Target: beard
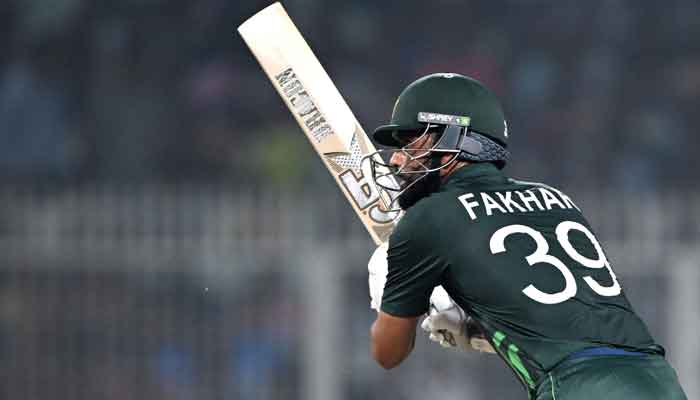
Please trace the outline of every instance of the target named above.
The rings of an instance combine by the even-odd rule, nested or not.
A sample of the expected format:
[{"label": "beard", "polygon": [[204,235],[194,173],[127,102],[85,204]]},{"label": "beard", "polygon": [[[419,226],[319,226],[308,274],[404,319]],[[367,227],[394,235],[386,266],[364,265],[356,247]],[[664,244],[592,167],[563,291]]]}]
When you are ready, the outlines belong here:
[{"label": "beard", "polygon": [[417,203],[418,201],[432,193],[437,191],[440,187],[441,181],[439,171],[433,171],[424,176],[417,177],[412,180],[406,180],[406,184],[411,186],[403,193],[398,198],[398,203],[401,209],[406,210]]}]

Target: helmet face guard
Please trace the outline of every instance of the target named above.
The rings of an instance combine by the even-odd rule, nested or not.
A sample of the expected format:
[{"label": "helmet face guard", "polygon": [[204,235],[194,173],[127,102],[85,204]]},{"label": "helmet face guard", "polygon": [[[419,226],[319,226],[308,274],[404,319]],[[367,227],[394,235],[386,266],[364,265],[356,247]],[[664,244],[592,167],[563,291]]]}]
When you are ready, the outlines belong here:
[{"label": "helmet face guard", "polygon": [[[403,203],[410,205],[439,187],[440,181],[439,171],[459,160],[484,161],[493,161],[504,160],[508,157],[507,151],[484,136],[470,130],[470,117],[420,112],[417,119],[425,126],[421,133],[410,136],[411,140],[401,147],[380,150],[368,155],[372,175],[376,185],[383,198],[391,198],[391,203],[386,207],[390,211],[399,211],[406,208]],[[406,132],[397,130],[391,134],[398,144],[406,141]],[[390,163],[391,158],[397,153],[401,153],[404,160],[403,164],[398,166]],[[502,152],[494,155],[484,149],[494,146]],[[448,159],[443,161],[445,155],[451,155]],[[408,196],[415,198],[407,201]]]}]

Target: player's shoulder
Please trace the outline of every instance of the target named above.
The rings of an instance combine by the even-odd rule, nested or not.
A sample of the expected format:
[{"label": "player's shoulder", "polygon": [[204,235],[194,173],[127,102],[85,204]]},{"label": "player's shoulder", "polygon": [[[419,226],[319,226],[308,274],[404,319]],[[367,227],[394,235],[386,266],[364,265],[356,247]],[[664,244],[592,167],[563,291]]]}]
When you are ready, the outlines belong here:
[{"label": "player's shoulder", "polygon": [[435,217],[430,212],[431,209],[428,203],[428,197],[420,200],[415,204],[406,210],[392,233],[392,237],[410,238],[418,235],[423,232],[430,223],[430,219]]},{"label": "player's shoulder", "polygon": [[457,199],[451,194],[444,192],[435,192],[420,200],[406,211],[398,223],[392,236],[404,238],[422,239],[429,240],[435,232],[443,226],[450,220],[455,218],[455,212],[457,211],[458,203]]},{"label": "player's shoulder", "polygon": [[576,206],[570,196],[561,189],[549,184],[537,181],[508,178],[507,180],[512,190],[533,190],[545,197],[553,195],[569,205],[573,205],[575,208],[580,210],[578,206]]},{"label": "player's shoulder", "polygon": [[534,180],[526,179],[521,179],[510,177],[507,178],[507,183],[510,187],[515,188],[525,189],[542,188],[557,192],[561,192],[563,191],[547,183]]}]

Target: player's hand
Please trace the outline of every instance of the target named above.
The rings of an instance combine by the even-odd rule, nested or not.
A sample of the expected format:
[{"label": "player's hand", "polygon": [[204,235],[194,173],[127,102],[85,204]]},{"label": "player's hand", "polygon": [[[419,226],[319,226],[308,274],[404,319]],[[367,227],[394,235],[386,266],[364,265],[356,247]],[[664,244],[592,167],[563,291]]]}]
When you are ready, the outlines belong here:
[{"label": "player's hand", "polygon": [[371,300],[370,304],[370,308],[379,311],[380,307],[387,275],[388,271],[387,254],[387,249],[388,245],[386,243],[379,246],[372,255],[368,263],[369,279],[368,277],[369,287],[369,291]]},{"label": "player's hand", "polygon": [[430,310],[428,315],[421,324],[422,329],[428,333],[430,340],[438,343],[443,347],[460,349],[464,351],[475,350],[483,352],[495,353],[493,348],[485,337],[476,323],[453,301],[442,287],[438,286],[433,291],[430,301]]}]

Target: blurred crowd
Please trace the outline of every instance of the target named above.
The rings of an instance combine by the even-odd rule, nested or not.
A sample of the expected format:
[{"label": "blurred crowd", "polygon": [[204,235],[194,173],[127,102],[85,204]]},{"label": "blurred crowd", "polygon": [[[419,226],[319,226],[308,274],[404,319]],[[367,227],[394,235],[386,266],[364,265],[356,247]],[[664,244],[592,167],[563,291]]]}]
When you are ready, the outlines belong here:
[{"label": "blurred crowd", "polygon": [[[0,244],[13,250],[11,216],[49,226],[59,219],[89,213],[84,219],[98,228],[82,234],[102,233],[100,224],[112,220],[142,221],[150,217],[143,209],[167,208],[147,199],[129,209],[129,188],[151,183],[151,191],[181,183],[188,195],[207,197],[205,193],[188,190],[209,185],[234,193],[265,194],[247,202],[269,211],[267,219],[238,215],[216,218],[223,224],[240,224],[233,231],[267,232],[301,220],[330,229],[362,228],[342,222],[321,203],[312,214],[290,209],[276,196],[280,187],[290,195],[328,189],[329,176],[235,29],[239,24],[272,1],[186,0],[3,0],[0,11],[0,185],[4,208],[0,212]],[[369,1],[285,0],[284,5],[367,131],[387,120],[399,91],[419,76],[435,72],[458,72],[483,80],[502,99],[512,140],[509,172],[516,177],[543,180],[569,191],[619,188],[629,193],[686,191],[698,177],[694,151],[700,147],[695,127],[700,125],[700,3],[696,0],[497,0]],[[288,276],[262,275],[224,293],[204,294],[189,274],[203,266],[175,259],[173,267],[155,274],[140,273],[146,266],[130,266],[106,257],[99,269],[81,261],[82,251],[61,245],[70,234],[82,241],[79,217],[76,232],[57,230],[55,237],[38,237],[68,261],[45,260],[35,255],[34,230],[22,237],[25,254],[0,267],[0,399],[219,399],[300,399],[300,336],[305,335],[297,290],[307,290]],[[344,311],[355,324],[337,357],[360,366],[342,370],[345,398],[383,398],[386,388],[367,366],[366,338],[369,315],[364,302],[353,297]],[[74,188],[109,187],[122,187],[97,211],[54,209],[61,201],[43,196],[30,211],[16,212],[6,191],[24,187]],[[398,398],[417,398],[432,383],[472,384],[456,368],[450,377],[439,364],[429,376],[422,367],[402,382],[398,375],[381,375],[407,384]],[[125,231],[124,254],[130,252],[131,237],[167,236],[167,229],[182,230],[183,241],[199,241],[206,231],[188,231],[187,223],[164,218],[163,228]],[[471,394],[506,387],[488,369],[478,370]],[[654,326],[664,327],[666,291],[647,299],[656,305]],[[192,203],[184,213],[197,216],[213,202]],[[351,293],[366,293],[364,271]],[[335,203],[344,201],[336,191],[321,198]],[[243,254],[240,258],[259,265],[259,254]],[[236,260],[226,260],[224,268],[236,275]],[[465,398],[462,386],[445,398]],[[282,253],[276,270],[290,267]],[[677,235],[670,238],[695,241],[696,235]],[[665,241],[652,241],[667,250]]]},{"label": "blurred crowd", "polygon": [[[694,181],[692,150],[700,144],[692,128],[698,124],[697,102],[700,96],[700,3],[694,0],[640,1],[627,0],[487,1],[438,0],[429,2],[289,0],[286,7],[367,130],[388,119],[395,97],[406,84],[425,73],[451,71],[474,76],[489,85],[504,102],[512,139],[512,174],[563,184],[571,182],[593,186],[617,185],[634,190],[652,190],[680,186]],[[4,34],[0,38],[0,176],[5,181],[83,182],[88,181],[225,181],[235,184],[296,185],[320,170],[313,153],[234,28],[269,2],[217,0],[127,0],[114,3],[79,0],[8,0],[0,11]]]},{"label": "blurred crowd", "polygon": [[[0,270],[0,358],[4,361],[0,377],[0,399],[101,399],[105,400],[140,399],[254,399],[299,398],[298,376],[300,357],[297,332],[291,317],[297,315],[295,297],[276,275],[262,275],[244,291],[204,293],[188,274],[171,271],[150,276],[119,269],[95,271],[80,265],[63,265],[59,271],[50,271],[34,264],[34,270]],[[261,285],[287,299],[284,304],[250,295],[263,289]]]}]

